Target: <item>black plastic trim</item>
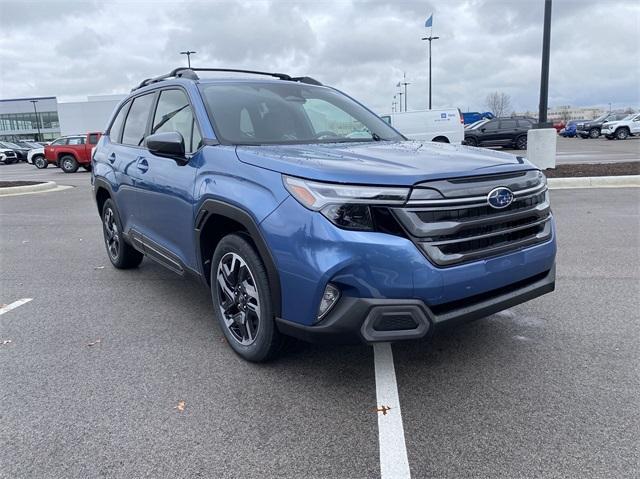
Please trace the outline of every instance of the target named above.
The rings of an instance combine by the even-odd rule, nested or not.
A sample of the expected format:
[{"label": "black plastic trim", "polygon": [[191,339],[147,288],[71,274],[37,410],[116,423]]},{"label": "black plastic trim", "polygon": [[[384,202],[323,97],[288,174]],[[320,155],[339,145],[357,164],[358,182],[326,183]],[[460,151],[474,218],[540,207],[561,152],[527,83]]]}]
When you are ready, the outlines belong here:
[{"label": "black plastic trim", "polygon": [[[423,301],[412,299],[378,299],[343,297],[333,310],[323,321],[313,326],[303,325],[277,317],[276,322],[281,333],[311,342],[352,343],[358,340],[367,343],[421,338],[427,335],[429,331],[482,318],[551,292],[555,289],[555,263],[550,270],[517,283],[511,287],[502,288],[467,299],[452,303],[450,308],[445,304],[430,308]],[[385,314],[410,314],[419,325],[415,330],[377,331],[372,326],[380,315]]]},{"label": "black plastic trim", "polygon": [[[249,213],[238,207],[218,200],[210,199],[206,199],[196,215],[197,221],[196,226],[194,230],[197,250],[200,256],[201,248],[200,240],[202,229],[206,223],[208,218],[212,214],[219,215],[230,219],[242,225],[248,232],[256,247],[261,258],[264,262],[269,282],[273,308],[276,316],[281,315],[281,290],[279,274],[270,251],[260,231],[257,223]],[[203,265],[205,261],[209,261],[211,258],[200,258],[200,264]],[[206,280],[203,269],[200,274]]]}]

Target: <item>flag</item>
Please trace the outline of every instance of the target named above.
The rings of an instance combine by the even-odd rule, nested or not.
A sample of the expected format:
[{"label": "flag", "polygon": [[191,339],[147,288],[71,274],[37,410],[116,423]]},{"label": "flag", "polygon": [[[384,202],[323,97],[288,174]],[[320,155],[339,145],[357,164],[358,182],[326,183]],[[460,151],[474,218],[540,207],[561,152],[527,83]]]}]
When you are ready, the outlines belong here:
[{"label": "flag", "polygon": [[432,27],[433,19],[433,14],[431,14],[427,19],[425,23],[425,27]]}]

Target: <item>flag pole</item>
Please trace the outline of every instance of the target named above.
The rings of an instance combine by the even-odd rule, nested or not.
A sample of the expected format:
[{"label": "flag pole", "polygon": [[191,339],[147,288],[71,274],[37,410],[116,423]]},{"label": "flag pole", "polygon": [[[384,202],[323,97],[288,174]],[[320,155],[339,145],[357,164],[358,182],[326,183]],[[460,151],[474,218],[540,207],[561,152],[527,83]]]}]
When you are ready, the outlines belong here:
[{"label": "flag pole", "polygon": [[428,53],[428,57],[429,77],[428,82],[429,98],[428,107],[430,111],[432,108],[432,41],[440,38],[437,36],[433,36],[433,14],[429,16],[429,17],[425,23],[425,27],[430,27],[430,32],[428,37],[423,37],[421,40],[429,42]]}]

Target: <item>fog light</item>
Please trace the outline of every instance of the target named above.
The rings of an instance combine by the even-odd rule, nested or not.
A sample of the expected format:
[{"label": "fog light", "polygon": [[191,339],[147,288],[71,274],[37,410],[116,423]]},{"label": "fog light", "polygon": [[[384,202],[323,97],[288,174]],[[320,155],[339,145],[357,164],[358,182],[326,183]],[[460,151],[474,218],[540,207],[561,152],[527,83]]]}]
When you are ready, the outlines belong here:
[{"label": "fog light", "polygon": [[340,291],[336,287],[329,283],[326,287],[321,300],[318,312],[318,320],[322,319],[331,309],[335,305],[338,300],[340,296]]}]

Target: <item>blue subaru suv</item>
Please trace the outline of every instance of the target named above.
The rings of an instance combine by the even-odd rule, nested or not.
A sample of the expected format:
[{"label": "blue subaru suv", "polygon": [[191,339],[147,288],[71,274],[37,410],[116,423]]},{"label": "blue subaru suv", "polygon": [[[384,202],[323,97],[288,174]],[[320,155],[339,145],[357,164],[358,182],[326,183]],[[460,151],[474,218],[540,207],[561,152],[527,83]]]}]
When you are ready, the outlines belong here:
[{"label": "blue subaru suv", "polygon": [[[553,291],[555,283],[555,228],[544,174],[524,159],[504,153],[447,144],[410,141],[354,99],[311,78],[240,70],[179,68],[166,75],[144,81],[118,106],[93,155],[92,182],[109,258],[117,269],[135,268],[147,256],[180,275],[195,275],[210,288],[214,315],[230,345],[240,355],[250,361],[265,361],[277,352],[284,335],[312,341],[394,341],[425,337],[444,325],[480,318]],[[199,78],[200,71],[235,72],[232,78]]]}]

